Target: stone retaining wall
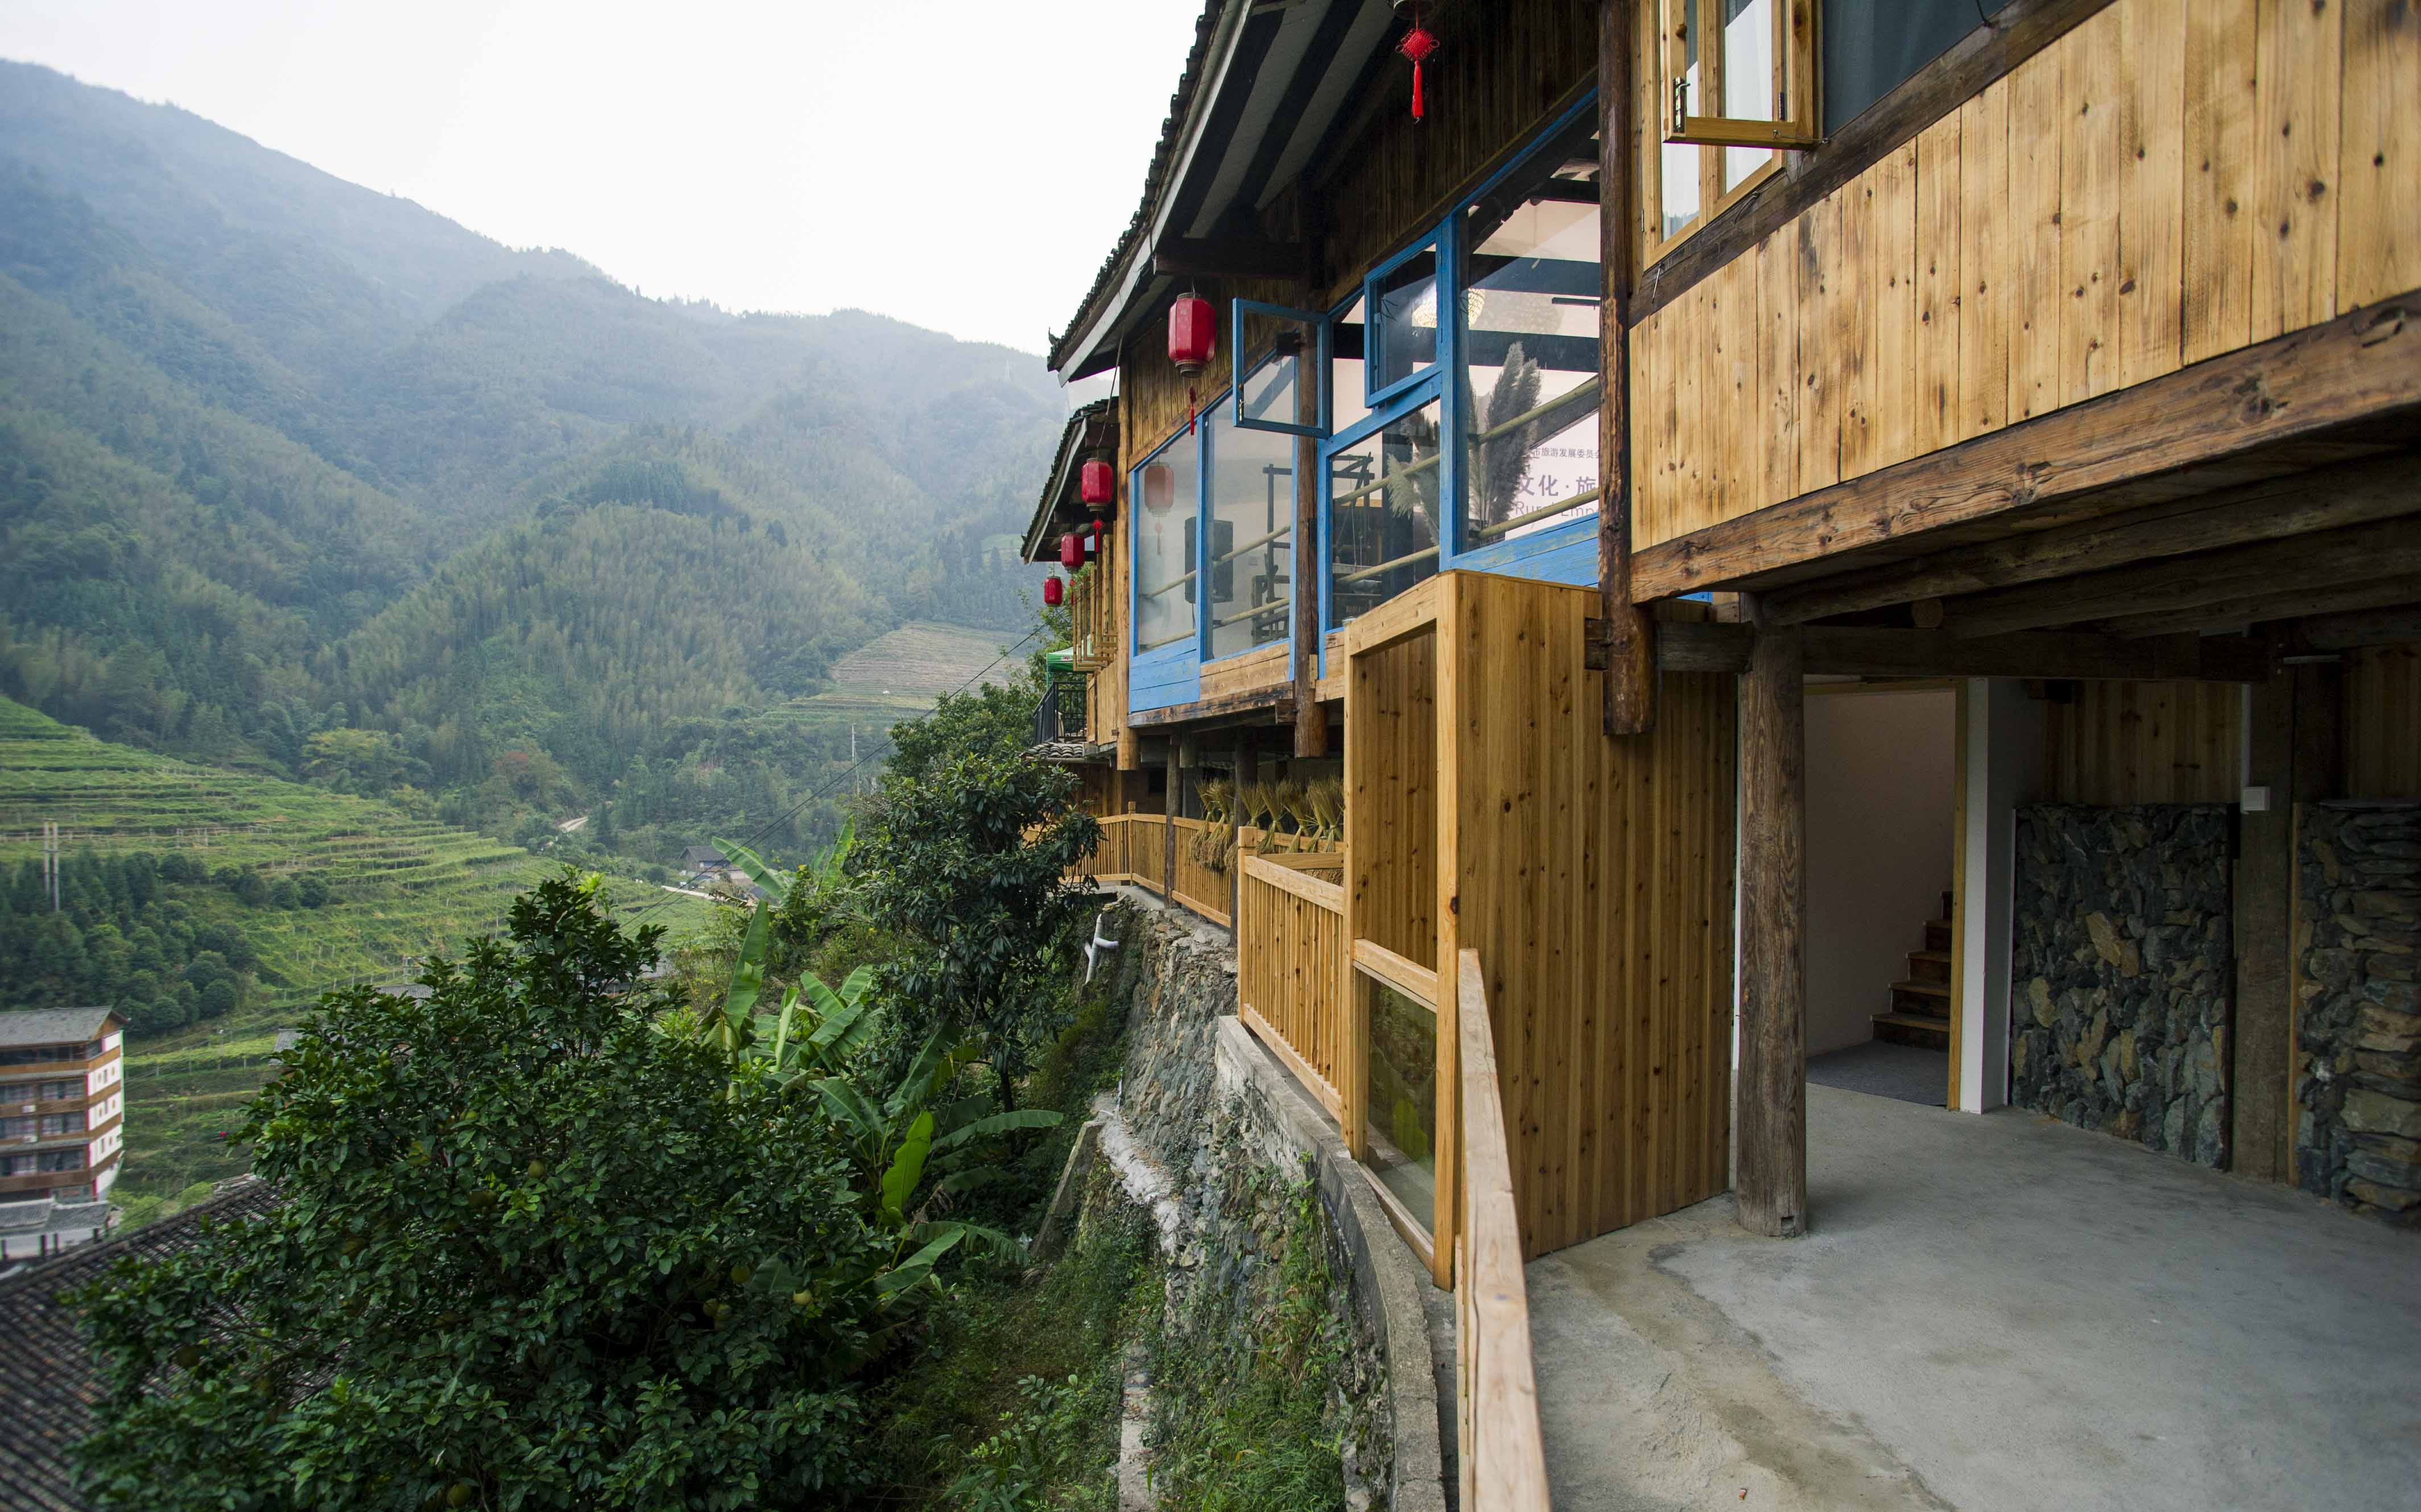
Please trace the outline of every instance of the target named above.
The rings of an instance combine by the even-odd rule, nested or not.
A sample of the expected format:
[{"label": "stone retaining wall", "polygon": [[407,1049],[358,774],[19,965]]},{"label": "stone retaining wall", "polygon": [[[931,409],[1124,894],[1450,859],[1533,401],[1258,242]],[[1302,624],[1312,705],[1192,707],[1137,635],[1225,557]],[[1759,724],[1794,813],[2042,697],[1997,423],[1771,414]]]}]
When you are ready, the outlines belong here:
[{"label": "stone retaining wall", "polygon": [[1171,1317],[1186,1315],[1194,1289],[1206,1286],[1244,1293],[1283,1259],[1273,1239],[1283,1231],[1288,1185],[1313,1179],[1338,1290],[1329,1311],[1351,1327],[1341,1414],[1349,1500],[1354,1509],[1376,1505],[1400,1512],[1445,1512],[1446,1476],[1436,1383],[1423,1307],[1429,1279],[1398,1239],[1327,1121],[1236,1019],[1235,955],[1226,933],[1155,902],[1131,901],[1117,908],[1108,930],[1118,942],[1116,988],[1129,993],[1128,1051],[1117,1102],[1122,1131],[1167,1178],[1173,1201],[1160,1206],[1170,1262]]},{"label": "stone retaining wall", "polygon": [[2113,808],[2045,803],[2017,809],[2012,959],[2012,1103],[2216,1168],[2227,1163],[2233,969],[2230,925],[2229,811],[2225,805],[2148,805]]},{"label": "stone retaining wall", "polygon": [[2421,1000],[2417,1000],[2415,945],[2421,945],[2421,803],[2324,803],[2305,806],[2298,816],[2296,1164],[2300,1185],[2362,1213],[2408,1226],[2421,1226]]}]

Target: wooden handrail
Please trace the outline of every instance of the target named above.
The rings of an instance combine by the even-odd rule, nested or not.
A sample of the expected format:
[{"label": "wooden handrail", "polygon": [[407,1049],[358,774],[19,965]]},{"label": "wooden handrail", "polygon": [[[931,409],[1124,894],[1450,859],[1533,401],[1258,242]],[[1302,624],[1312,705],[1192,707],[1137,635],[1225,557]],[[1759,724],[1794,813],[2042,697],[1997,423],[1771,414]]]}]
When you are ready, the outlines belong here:
[{"label": "wooden handrail", "polygon": [[1367,939],[1356,939],[1351,943],[1352,961],[1355,966],[1376,978],[1433,1010],[1440,1005],[1437,973]]},{"label": "wooden handrail", "polygon": [[1244,857],[1244,874],[1322,910],[1342,915],[1344,904],[1342,885],[1307,876],[1295,866],[1257,855],[1248,855]]},{"label": "wooden handrail", "polygon": [[1479,954],[1465,948],[1458,960],[1457,1024],[1461,1122],[1460,1213],[1456,1234],[1457,1395],[1462,1512],[1547,1512],[1551,1504],[1539,1410],[1520,1232],[1492,1025]]}]

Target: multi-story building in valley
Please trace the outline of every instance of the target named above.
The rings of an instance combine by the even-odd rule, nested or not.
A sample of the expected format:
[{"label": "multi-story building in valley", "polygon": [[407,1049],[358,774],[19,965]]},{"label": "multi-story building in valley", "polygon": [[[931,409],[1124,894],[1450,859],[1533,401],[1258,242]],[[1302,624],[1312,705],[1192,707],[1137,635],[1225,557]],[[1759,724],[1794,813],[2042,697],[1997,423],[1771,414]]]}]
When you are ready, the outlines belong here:
[{"label": "multi-story building in valley", "polygon": [[106,1197],[120,1167],[124,1099],[121,1024],[108,1007],[19,1011],[0,1014],[0,1261],[12,1262],[49,1255],[105,1237],[115,1216]]}]

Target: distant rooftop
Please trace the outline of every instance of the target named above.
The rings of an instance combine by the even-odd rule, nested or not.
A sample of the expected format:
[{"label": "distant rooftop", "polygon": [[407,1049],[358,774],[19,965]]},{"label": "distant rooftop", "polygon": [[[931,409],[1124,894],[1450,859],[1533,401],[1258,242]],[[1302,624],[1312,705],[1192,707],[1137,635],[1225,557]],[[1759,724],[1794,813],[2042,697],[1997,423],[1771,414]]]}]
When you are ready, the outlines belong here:
[{"label": "distant rooftop", "polygon": [[0,1048],[40,1046],[88,1042],[101,1037],[113,1010],[109,1006],[95,1006],[0,1012]]},{"label": "distant rooftop", "polygon": [[[190,1248],[199,1238],[204,1220],[251,1220],[267,1211],[275,1195],[269,1185],[248,1176],[224,1185],[215,1195],[177,1215],[118,1238],[80,1247],[58,1258],[0,1277],[0,1411],[6,1411],[8,1430],[0,1434],[0,1505],[51,1512],[84,1512],[89,1504],[76,1490],[72,1449],[92,1428],[92,1407],[102,1395],[86,1345],[79,1311],[60,1301],[60,1294],[96,1280],[120,1258],[158,1259]],[[213,1317],[214,1329],[230,1320]]]}]

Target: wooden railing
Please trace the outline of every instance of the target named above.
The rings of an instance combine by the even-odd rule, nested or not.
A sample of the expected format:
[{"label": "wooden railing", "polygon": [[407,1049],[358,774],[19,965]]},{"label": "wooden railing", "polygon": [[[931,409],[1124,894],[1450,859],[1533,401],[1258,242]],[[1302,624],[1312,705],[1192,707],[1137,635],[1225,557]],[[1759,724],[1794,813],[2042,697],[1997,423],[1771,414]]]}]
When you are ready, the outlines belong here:
[{"label": "wooden railing", "polygon": [[1256,854],[1242,849],[1237,930],[1240,1016],[1340,1122],[1346,1122],[1344,1088],[1350,1052],[1351,1004],[1342,882],[1320,875],[1333,867],[1341,876],[1344,858],[1341,851]]},{"label": "wooden railing", "polygon": [[1100,565],[1080,572],[1071,583],[1070,596],[1072,661],[1079,670],[1090,671],[1107,663],[1113,657],[1117,644],[1113,608],[1114,599]]},{"label": "wooden railing", "polygon": [[1455,1239],[1457,1394],[1462,1512],[1545,1512],[1550,1507],[1520,1235],[1492,1032],[1478,952],[1465,948],[1458,962],[1457,1022],[1461,1115],[1460,1214]]},{"label": "wooden railing", "polygon": [[[1173,900],[1225,927],[1233,924],[1228,905],[1231,883],[1226,865],[1212,866],[1198,852],[1214,828],[1208,820],[1180,817],[1172,821],[1177,828],[1171,892]],[[1232,855],[1222,858],[1228,865],[1232,865]]]}]

